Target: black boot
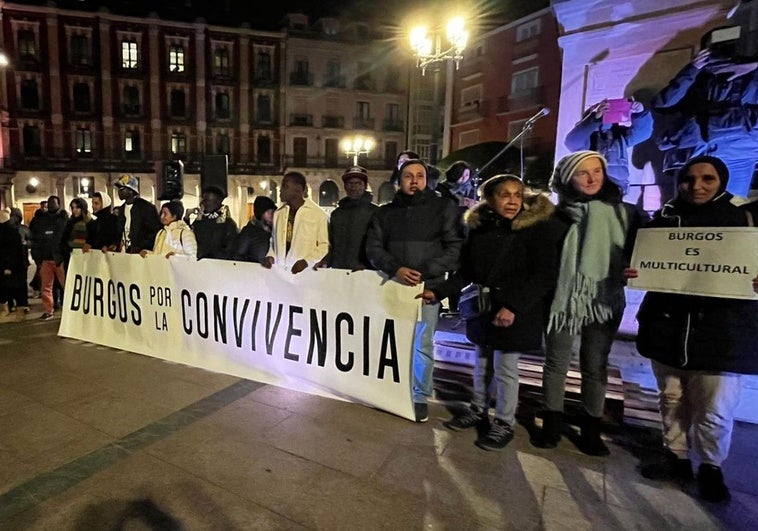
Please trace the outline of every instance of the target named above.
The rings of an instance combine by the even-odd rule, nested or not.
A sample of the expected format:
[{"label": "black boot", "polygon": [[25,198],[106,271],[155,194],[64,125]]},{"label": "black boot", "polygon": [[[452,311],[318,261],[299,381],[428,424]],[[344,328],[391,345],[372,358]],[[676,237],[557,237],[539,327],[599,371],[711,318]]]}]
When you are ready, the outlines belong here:
[{"label": "black boot", "polygon": [[722,471],[720,467],[714,465],[702,463],[699,467],[697,478],[700,496],[706,501],[715,502],[724,502],[729,500],[731,496],[729,490],[724,483]]},{"label": "black boot", "polygon": [[600,437],[600,428],[602,419],[599,417],[586,416],[583,420],[583,424],[581,427],[581,432],[578,447],[583,453],[593,456],[607,456],[611,453]]},{"label": "black boot", "polygon": [[680,458],[672,452],[667,452],[662,458],[642,465],[639,468],[641,475],[647,479],[665,481],[675,481],[683,485],[695,479],[694,478],[691,460],[686,458]]},{"label": "black boot", "polygon": [[541,428],[530,441],[535,447],[547,449],[551,449],[556,448],[561,437],[561,429],[563,412],[559,411],[553,411],[547,410],[542,413],[543,423]]}]

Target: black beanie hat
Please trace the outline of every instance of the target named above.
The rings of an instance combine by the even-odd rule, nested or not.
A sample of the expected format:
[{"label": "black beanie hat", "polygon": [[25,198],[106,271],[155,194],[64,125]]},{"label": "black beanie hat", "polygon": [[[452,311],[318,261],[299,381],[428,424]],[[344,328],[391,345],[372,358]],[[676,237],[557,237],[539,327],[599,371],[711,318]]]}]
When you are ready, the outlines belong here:
[{"label": "black beanie hat", "polygon": [[253,205],[253,211],[255,219],[261,220],[264,213],[269,210],[276,209],[276,205],[273,200],[266,196],[259,196],[255,198]]},{"label": "black beanie hat", "polygon": [[729,178],[729,170],[725,163],[720,159],[716,157],[704,155],[695,157],[686,162],[677,175],[677,186],[685,178],[691,166],[702,163],[711,164],[715,169],[720,179],[719,194],[725,191]]}]

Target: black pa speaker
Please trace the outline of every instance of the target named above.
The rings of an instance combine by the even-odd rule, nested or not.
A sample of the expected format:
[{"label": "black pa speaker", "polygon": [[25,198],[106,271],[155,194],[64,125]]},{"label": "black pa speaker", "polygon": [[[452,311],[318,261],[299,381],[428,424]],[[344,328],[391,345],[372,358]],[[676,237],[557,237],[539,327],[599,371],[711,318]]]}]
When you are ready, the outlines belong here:
[{"label": "black pa speaker", "polygon": [[181,199],[184,193],[183,186],[183,163],[180,159],[175,161],[167,161],[163,162],[159,177],[157,182],[158,184],[157,191],[159,200],[170,200]]},{"label": "black pa speaker", "polygon": [[209,155],[204,158],[202,166],[200,180],[201,190],[209,186],[214,186],[218,187],[224,192],[224,196],[228,196],[228,157],[225,153],[224,155]]}]

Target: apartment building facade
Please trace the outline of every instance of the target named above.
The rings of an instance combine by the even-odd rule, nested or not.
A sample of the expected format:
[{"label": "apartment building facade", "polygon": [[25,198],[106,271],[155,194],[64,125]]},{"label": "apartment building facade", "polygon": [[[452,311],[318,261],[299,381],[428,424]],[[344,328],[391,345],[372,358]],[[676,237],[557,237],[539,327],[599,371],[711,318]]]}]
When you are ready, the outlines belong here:
[{"label": "apartment building facade", "polygon": [[[551,8],[545,8],[484,33],[470,43],[455,77],[451,131],[451,151],[487,142],[507,142],[518,135],[526,121],[544,107],[550,113],[536,121],[533,127],[522,137],[525,166],[538,159],[542,159],[547,167],[552,164],[556,143],[555,132],[561,80],[561,54],[557,43],[558,27]],[[511,149],[518,151],[522,145],[518,141]],[[513,171],[518,172],[521,168],[515,167]]]}]

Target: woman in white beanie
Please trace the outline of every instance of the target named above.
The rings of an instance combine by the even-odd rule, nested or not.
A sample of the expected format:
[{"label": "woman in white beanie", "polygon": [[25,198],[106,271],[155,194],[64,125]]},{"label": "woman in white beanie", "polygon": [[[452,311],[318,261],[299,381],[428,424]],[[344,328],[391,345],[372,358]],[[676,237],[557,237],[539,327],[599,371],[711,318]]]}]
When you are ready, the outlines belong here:
[{"label": "woman in white beanie", "polygon": [[580,339],[581,399],[585,414],[581,421],[581,436],[577,445],[584,454],[599,456],[609,455],[609,451],[599,435],[604,406],[607,377],[607,359],[625,308],[624,273],[640,220],[634,205],[621,202],[622,190],[608,178],[606,159],[596,151],[578,151],[562,158],[557,164],[551,179],[551,189],[559,195],[558,211],[570,224],[563,246],[556,292],[551,305],[546,342],[546,356],[543,375],[543,390],[545,405],[542,430],[533,438],[533,445],[543,448],[555,448],[560,438],[564,402],[565,382],[576,339]]}]

